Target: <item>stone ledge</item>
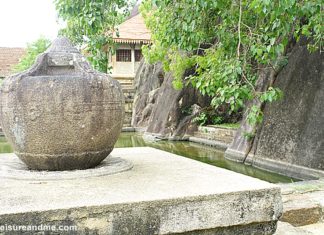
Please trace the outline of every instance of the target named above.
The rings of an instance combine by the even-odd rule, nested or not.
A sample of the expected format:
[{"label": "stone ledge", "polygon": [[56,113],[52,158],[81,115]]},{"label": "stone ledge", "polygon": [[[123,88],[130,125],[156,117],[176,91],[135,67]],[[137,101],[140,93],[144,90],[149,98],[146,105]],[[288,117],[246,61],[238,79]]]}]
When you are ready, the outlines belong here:
[{"label": "stone ledge", "polygon": [[225,231],[229,234],[237,234],[237,231],[245,231],[249,234],[272,234],[282,210],[281,196],[279,187],[269,183],[243,175],[192,160],[159,150],[146,147],[142,148],[127,148],[115,149],[112,153],[112,157],[120,157],[132,162],[134,166],[132,170],[113,175],[69,180],[32,182],[7,179],[0,179],[2,187],[0,194],[0,224],[43,224],[60,225],[65,224],[78,226],[77,234],[110,234],[114,235],[133,234],[147,235],[156,234],[221,234]]},{"label": "stone ledge", "polygon": [[225,158],[236,162],[245,162],[246,164],[254,166],[254,167],[268,171],[277,173],[298,179],[305,180],[312,180],[322,178],[324,178],[324,171],[313,169],[306,167],[276,160],[261,157],[250,154],[246,157],[242,151],[238,151],[230,148],[227,148],[225,152]]},{"label": "stone ledge", "polygon": [[220,141],[212,140],[196,137],[194,137],[190,136],[189,139],[190,143],[191,142],[197,143],[210,146],[215,147],[219,149],[223,150],[227,149],[229,145],[225,143]]}]

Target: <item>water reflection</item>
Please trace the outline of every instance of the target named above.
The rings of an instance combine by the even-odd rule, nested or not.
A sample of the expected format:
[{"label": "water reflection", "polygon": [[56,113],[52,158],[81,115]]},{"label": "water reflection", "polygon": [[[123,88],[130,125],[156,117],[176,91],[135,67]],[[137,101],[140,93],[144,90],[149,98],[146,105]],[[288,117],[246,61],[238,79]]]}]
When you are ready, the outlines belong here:
[{"label": "water reflection", "polygon": [[115,146],[116,147],[142,147],[147,146],[152,147],[183,156],[209,164],[247,175],[264,180],[269,182],[276,183],[287,183],[292,182],[297,180],[288,177],[273,173],[261,170],[253,167],[227,160],[224,157],[224,151],[218,150],[214,148],[202,145],[184,141],[153,141],[145,140],[141,135],[132,133],[122,133],[119,138]]},{"label": "water reflection", "polygon": [[4,136],[0,136],[0,153],[9,153],[13,152],[13,149],[10,144],[9,144]]}]

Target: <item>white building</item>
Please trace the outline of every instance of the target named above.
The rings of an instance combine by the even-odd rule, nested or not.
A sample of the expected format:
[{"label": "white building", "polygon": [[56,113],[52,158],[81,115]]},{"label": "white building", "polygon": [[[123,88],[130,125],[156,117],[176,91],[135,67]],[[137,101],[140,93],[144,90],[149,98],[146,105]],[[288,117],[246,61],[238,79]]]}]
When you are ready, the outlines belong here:
[{"label": "white building", "polygon": [[118,27],[119,32],[118,35],[114,34],[113,40],[116,44],[116,52],[109,55],[109,66],[112,66],[112,72],[111,76],[117,79],[123,84],[123,81],[132,81],[134,78],[140,61],[142,57],[141,49],[142,45],[150,43],[151,36],[150,31],[146,28],[143,17],[137,12],[124,22],[120,25]]}]

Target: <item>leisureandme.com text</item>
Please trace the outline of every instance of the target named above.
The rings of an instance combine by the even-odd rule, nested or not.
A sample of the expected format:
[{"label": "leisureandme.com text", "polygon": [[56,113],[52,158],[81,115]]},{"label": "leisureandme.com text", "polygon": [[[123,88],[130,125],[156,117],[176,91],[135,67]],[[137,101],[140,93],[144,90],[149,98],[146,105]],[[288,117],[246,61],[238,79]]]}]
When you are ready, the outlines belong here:
[{"label": "leisureandme.com text", "polygon": [[73,225],[48,225],[44,224],[36,225],[25,225],[7,224],[0,224],[0,232],[15,231],[76,231],[78,230],[77,226]]}]

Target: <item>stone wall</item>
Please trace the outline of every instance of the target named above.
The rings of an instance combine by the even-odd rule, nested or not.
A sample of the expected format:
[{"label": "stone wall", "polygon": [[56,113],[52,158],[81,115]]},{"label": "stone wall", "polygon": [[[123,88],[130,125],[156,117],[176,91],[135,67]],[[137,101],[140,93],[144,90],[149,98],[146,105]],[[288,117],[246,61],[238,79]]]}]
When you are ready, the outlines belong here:
[{"label": "stone wall", "polygon": [[199,126],[197,131],[194,133],[194,137],[200,138],[217,141],[223,142],[227,144],[230,144],[233,140],[236,130],[235,128],[224,128],[216,126]]}]

